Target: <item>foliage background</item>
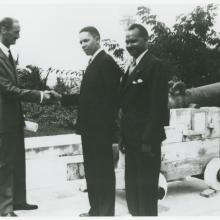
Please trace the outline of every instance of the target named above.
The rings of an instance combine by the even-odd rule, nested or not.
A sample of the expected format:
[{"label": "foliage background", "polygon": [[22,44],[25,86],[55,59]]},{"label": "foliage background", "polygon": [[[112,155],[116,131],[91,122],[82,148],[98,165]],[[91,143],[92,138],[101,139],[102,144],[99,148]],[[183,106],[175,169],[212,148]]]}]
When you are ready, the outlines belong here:
[{"label": "foliage background", "polygon": [[[220,41],[219,34],[214,30],[214,26],[217,14],[216,13],[218,5],[214,4],[209,4],[204,7],[197,6],[191,13],[185,15],[183,14],[178,16],[175,23],[172,28],[168,28],[165,24],[158,20],[157,16],[151,13],[151,10],[145,6],[138,6],[136,15],[126,21],[128,26],[131,21],[143,24],[149,32],[149,49],[157,56],[161,58],[166,66],[170,79],[181,80],[185,83],[187,88],[196,87],[207,84],[215,83],[220,81]],[[75,132],[75,126],[77,114],[76,107],[63,108],[59,104],[45,105],[40,105],[29,103],[23,103],[24,112],[27,120],[35,121],[40,125],[39,131],[35,134],[26,133],[27,136],[51,135],[56,134],[70,133]],[[18,71],[20,86],[23,88],[45,90],[49,90],[48,81],[49,75],[56,75],[57,79],[56,84],[51,87],[58,92],[67,94],[79,92],[80,83],[82,78],[83,71],[70,71],[49,69],[44,71],[38,67],[29,65],[25,68]],[[129,59],[125,49],[120,46],[114,39],[103,39],[102,42],[104,48],[113,56],[123,70]]]},{"label": "foliage background", "polygon": [[[62,107],[60,104],[56,103],[48,105],[41,105],[33,103],[22,103],[23,107],[23,111],[25,115],[25,119],[31,121],[37,122],[39,125],[39,129],[37,133],[25,132],[26,136],[32,136],[53,135],[69,133],[75,132],[75,127],[77,115],[77,111],[76,107]],[[30,65],[23,69],[18,69],[18,75],[19,83],[21,88],[43,90],[51,90],[47,85],[47,81],[48,77],[52,70],[52,68],[48,69],[45,76],[43,76],[43,70],[35,66]],[[74,92],[78,92],[79,88],[79,83],[81,79],[82,72],[78,71],[79,72],[71,72],[72,77],[67,79],[66,80],[60,77],[57,78],[57,82],[53,89],[62,94],[70,94],[74,89]],[[66,74],[64,71],[62,74]]]}]

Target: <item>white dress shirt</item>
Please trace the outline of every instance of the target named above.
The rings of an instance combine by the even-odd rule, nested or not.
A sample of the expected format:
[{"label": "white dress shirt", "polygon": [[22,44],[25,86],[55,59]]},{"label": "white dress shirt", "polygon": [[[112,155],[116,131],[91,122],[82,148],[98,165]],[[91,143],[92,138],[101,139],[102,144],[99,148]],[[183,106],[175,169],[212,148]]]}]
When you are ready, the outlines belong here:
[{"label": "white dress shirt", "polygon": [[90,64],[100,52],[104,50],[101,48],[99,48],[92,56],[89,61]]},{"label": "white dress shirt", "polygon": [[143,53],[142,52],[136,60],[136,65],[138,65],[141,60],[148,51],[148,49],[146,49]]},{"label": "white dress shirt", "polygon": [[133,56],[133,58],[127,67],[125,72],[129,71],[128,72],[129,76],[130,75],[138,64],[139,64],[141,60],[148,51],[148,49],[147,49],[141,53],[138,57],[138,58],[135,59]]},{"label": "white dress shirt", "polygon": [[0,48],[7,57],[9,57],[9,48],[7,48],[1,41],[0,44]]}]

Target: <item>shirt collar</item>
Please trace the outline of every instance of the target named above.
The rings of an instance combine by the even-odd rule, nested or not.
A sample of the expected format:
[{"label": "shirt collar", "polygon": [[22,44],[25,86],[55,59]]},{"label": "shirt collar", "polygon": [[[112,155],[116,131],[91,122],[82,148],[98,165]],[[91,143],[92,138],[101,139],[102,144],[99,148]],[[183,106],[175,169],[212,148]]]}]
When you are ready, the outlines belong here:
[{"label": "shirt collar", "polygon": [[141,60],[148,51],[148,49],[147,49],[143,52],[142,52],[136,60],[136,65],[138,65]]},{"label": "shirt collar", "polygon": [[9,57],[9,48],[7,48],[1,41],[0,44],[0,48],[7,57]]},{"label": "shirt collar", "polygon": [[99,48],[93,55],[90,60],[90,64],[100,52],[104,50],[101,48]]}]

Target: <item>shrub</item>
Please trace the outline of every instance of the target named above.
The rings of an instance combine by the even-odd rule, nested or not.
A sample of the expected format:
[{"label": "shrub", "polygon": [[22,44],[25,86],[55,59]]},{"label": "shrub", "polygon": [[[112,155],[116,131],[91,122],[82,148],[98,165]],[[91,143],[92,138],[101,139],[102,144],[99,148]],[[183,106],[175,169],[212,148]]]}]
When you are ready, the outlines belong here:
[{"label": "shrub", "polygon": [[[74,132],[75,128],[77,115],[77,111],[76,107],[62,107],[59,103],[55,103],[50,105],[41,105],[33,103],[22,103],[23,108],[23,112],[25,116],[25,119],[39,123],[39,130],[36,134],[27,132],[26,135],[29,136],[48,135]],[[43,76],[43,70],[38,67],[30,65],[23,69],[18,69],[18,81],[21,88],[41,90],[50,90],[49,86],[47,86],[48,77],[53,71],[50,67],[46,72],[45,76]],[[79,91],[81,71],[77,72],[74,72],[73,76],[70,81],[70,79],[65,79],[60,76],[57,78],[57,82],[54,88],[54,90],[60,93],[65,94],[69,94],[73,92]],[[60,71],[56,71],[57,73]]]}]

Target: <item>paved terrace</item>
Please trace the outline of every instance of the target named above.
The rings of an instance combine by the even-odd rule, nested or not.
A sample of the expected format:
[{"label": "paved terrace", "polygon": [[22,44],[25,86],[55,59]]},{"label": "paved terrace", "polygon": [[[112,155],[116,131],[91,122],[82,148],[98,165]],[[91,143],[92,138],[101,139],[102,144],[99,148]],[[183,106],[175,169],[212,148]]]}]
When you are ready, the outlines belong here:
[{"label": "paved terrace", "polygon": [[[83,177],[83,172],[78,165],[82,163],[81,147],[80,142],[80,137],[76,135],[63,135],[46,137],[30,138],[26,138],[27,172],[28,202],[39,204],[39,209],[31,211],[15,211],[21,217],[34,216],[38,217],[53,216],[77,217],[80,213],[88,211],[89,207],[87,193],[82,192],[78,189],[85,183],[85,179],[79,179]],[[166,198],[159,203],[159,216],[203,216],[212,215],[216,216],[220,215],[220,193],[217,193],[213,196],[209,198],[200,197],[200,192],[207,188],[206,184],[201,180],[193,178],[188,178],[187,180],[168,183],[168,193]],[[125,196],[125,192],[122,185],[123,173],[117,171],[116,213],[116,216],[127,217],[129,216],[126,204]]]}]

